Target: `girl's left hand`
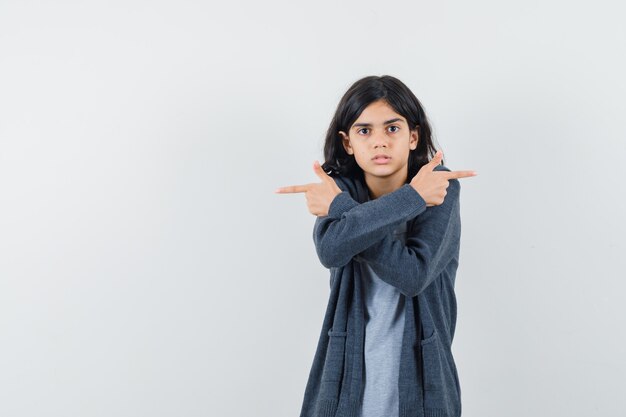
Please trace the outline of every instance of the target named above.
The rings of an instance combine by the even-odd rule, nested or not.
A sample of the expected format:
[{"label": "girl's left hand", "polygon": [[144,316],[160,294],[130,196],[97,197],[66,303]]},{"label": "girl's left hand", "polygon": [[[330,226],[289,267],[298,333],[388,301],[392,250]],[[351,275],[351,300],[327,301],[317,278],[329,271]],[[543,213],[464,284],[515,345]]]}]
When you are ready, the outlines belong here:
[{"label": "girl's left hand", "polygon": [[318,161],[314,161],[313,169],[316,174],[322,181],[321,183],[312,183],[301,185],[297,185],[282,187],[275,190],[276,193],[295,193],[304,192],[307,202],[308,209],[313,215],[320,216],[324,216],[328,215],[329,206],[335,197],[343,191],[337,185],[333,178],[328,175],[321,167]]}]

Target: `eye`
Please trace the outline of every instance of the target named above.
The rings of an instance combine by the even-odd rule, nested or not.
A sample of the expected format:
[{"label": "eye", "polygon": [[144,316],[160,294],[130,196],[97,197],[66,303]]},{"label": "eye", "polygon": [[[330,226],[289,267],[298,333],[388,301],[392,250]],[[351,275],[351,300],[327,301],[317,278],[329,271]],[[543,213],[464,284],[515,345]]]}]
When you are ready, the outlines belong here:
[{"label": "eye", "polygon": [[[395,128],[399,130],[400,128],[397,126],[393,125],[389,127],[391,128]],[[393,131],[395,132],[391,132],[393,133],[397,132],[397,130]]]},{"label": "eye", "polygon": [[356,132],[358,133],[364,130],[368,130],[368,128],[363,128],[361,129],[360,129]]}]

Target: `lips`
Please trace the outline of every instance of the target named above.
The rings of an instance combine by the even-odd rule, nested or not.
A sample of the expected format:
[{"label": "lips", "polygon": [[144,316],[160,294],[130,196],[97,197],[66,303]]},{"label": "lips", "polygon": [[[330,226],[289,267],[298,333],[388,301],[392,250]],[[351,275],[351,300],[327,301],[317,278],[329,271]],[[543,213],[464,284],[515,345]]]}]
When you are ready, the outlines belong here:
[{"label": "lips", "polygon": [[382,154],[378,154],[372,158],[373,162],[376,164],[386,164],[390,161],[391,157],[387,155]]}]

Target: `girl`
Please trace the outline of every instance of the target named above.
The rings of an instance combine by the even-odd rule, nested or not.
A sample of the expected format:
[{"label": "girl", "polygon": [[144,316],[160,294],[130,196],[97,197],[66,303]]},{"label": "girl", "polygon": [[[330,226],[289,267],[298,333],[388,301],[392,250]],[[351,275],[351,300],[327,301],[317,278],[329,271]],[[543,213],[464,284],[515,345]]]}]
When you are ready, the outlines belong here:
[{"label": "girl", "polygon": [[451,171],[442,164],[442,153],[434,149],[429,123],[417,98],[402,82],[391,76],[369,76],[355,82],[341,99],[327,133],[324,148],[325,163],[321,166],[316,162],[313,168],[321,183],[281,187],[275,192],[284,193],[304,192],[310,212],[316,216],[313,238],[320,262],[331,271],[329,300],[302,405],[300,417],[348,416],[353,417],[457,417],[461,415],[461,388],[451,348],[456,322],[456,301],[454,286],[460,246],[460,178],[477,175],[474,171]]}]

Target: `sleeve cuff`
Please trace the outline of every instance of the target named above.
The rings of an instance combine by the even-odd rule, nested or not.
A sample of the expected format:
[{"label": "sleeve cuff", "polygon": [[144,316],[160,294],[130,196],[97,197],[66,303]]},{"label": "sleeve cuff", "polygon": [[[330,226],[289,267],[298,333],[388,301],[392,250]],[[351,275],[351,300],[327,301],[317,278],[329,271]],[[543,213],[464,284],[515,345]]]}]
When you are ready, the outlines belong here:
[{"label": "sleeve cuff", "polygon": [[417,205],[421,207],[422,206],[426,207],[428,205],[427,204],[423,198],[415,188],[409,184],[408,183],[403,185],[403,187],[408,188],[408,194],[412,196],[416,201]]},{"label": "sleeve cuff", "polygon": [[328,215],[334,218],[340,218],[341,214],[360,204],[353,199],[350,195],[348,191],[344,191],[334,197],[330,205]]}]

